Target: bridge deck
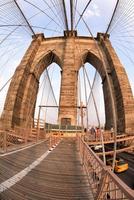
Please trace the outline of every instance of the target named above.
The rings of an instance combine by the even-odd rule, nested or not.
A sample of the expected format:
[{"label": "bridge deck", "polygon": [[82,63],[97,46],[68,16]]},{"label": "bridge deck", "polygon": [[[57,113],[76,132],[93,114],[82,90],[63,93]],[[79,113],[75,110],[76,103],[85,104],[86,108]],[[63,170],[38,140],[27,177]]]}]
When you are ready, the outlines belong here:
[{"label": "bridge deck", "polygon": [[[48,154],[36,167],[29,171],[29,173],[9,188],[5,190],[0,193],[0,200],[7,200],[11,199],[16,200],[40,200],[44,199],[49,200],[58,200],[62,199],[74,200],[72,199],[79,200],[86,200],[93,199],[87,179],[82,166],[80,160],[79,154],[77,150],[76,141],[72,139],[63,139],[55,149],[49,153],[48,151],[48,145],[45,143],[40,144],[25,150],[9,155],[0,158],[1,168],[2,170],[0,174],[0,191],[4,182],[4,181],[15,175],[23,169],[29,166],[33,161],[37,160],[43,153],[48,152]],[[11,182],[15,180],[10,180]]]}]

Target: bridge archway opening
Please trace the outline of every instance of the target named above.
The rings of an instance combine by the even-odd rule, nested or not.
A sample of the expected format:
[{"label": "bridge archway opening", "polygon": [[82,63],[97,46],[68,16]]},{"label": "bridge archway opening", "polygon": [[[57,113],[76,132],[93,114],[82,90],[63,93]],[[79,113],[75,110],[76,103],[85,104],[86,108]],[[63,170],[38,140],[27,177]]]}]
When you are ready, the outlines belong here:
[{"label": "bridge archway opening", "polygon": [[38,117],[40,121],[40,125],[45,125],[45,123],[52,124],[57,124],[58,120],[58,110],[60,95],[61,76],[61,69],[59,65],[54,62],[53,62],[44,70],[40,78],[39,85],[39,90],[37,96],[35,110],[34,119],[38,121]]},{"label": "bridge archway opening", "polygon": [[[31,56],[35,49],[32,45],[27,51],[18,67],[17,67],[9,87],[5,103],[3,112],[1,118],[2,125],[6,128],[10,127],[14,128],[15,126],[24,127],[29,127],[33,126],[33,122],[38,91],[39,89],[39,82],[40,78],[43,73],[48,67],[50,65],[53,63],[57,64],[61,67],[60,59],[59,58],[56,54],[55,52],[51,51],[46,52],[45,54],[41,56],[38,60],[34,61],[32,56]],[[32,53],[31,49],[32,47],[33,51]],[[13,87],[15,84],[15,88]]]},{"label": "bridge archway opening", "polygon": [[[83,109],[83,123],[84,127],[97,126],[101,125],[102,126],[104,127],[105,123],[105,115],[104,100],[102,84],[102,80],[100,75],[95,68],[95,67],[88,62],[87,62],[79,69],[78,80],[78,103],[79,107],[81,103],[87,108]],[[82,124],[82,114],[79,109],[77,119],[79,125]],[[98,118],[99,116],[99,120],[98,122]],[[100,125],[99,123],[100,121]]]},{"label": "bridge archway opening", "polygon": [[[100,105],[96,102],[98,102],[98,98],[93,96],[96,96],[92,94],[91,97],[92,95],[91,101],[94,106],[93,107],[94,110],[96,114],[96,118],[99,126],[104,125],[106,129],[110,129],[113,125],[113,117],[112,102],[110,93],[110,89],[106,78],[106,74],[105,67],[104,68],[105,61],[103,55],[99,52],[98,48],[95,52],[91,48],[90,50],[86,50],[82,55],[82,61],[83,66],[88,65],[92,66],[95,71],[96,69],[96,74],[98,78],[99,81],[100,79],[100,83],[101,87],[99,92],[98,90],[98,95],[100,91],[102,98],[100,96],[101,102],[99,103],[103,106],[101,107],[102,111],[102,114],[99,114],[100,111],[99,110],[97,104]],[[102,115],[101,117],[99,116]],[[100,119],[102,118],[103,120]],[[104,122],[101,122],[102,121]]]}]

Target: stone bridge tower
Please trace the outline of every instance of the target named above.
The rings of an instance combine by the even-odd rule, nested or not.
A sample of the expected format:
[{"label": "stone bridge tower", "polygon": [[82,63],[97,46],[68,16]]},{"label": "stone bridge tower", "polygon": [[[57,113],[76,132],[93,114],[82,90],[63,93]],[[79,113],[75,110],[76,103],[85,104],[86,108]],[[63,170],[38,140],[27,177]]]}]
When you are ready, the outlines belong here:
[{"label": "stone bridge tower", "polygon": [[120,62],[112,46],[108,37],[102,33],[98,33],[97,38],[85,37],[78,37],[76,31],[65,31],[63,37],[45,38],[43,34],[37,34],[33,39],[21,62],[15,72],[9,88],[4,108],[1,119],[1,124],[6,128],[10,128],[15,126],[26,127],[30,126],[31,120],[34,116],[35,107],[40,77],[44,70],[53,62],[57,63],[61,68],[61,87],[60,98],[59,119],[59,123],[75,125],[77,116],[77,86],[78,72],[83,63],[88,62],[94,66],[101,76],[103,88],[105,106],[106,124],[107,129],[111,129],[111,125],[115,121],[119,132],[134,132],[134,100],[128,79],[124,68]]}]

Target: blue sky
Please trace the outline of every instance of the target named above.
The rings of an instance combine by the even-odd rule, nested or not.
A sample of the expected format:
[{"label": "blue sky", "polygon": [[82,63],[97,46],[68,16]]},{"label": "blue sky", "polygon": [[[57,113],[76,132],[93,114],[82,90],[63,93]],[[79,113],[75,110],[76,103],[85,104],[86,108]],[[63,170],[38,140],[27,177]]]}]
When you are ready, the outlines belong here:
[{"label": "blue sky", "polygon": [[[0,0],[0,24],[2,27],[0,25],[0,57],[1,55],[0,64],[0,88],[10,79],[29,45],[31,41],[31,37],[32,33],[28,27],[26,22],[20,13],[15,5],[12,0],[4,0],[5,5],[3,5],[3,0]],[[18,3],[32,27],[35,33],[43,32],[46,37],[62,36],[65,27],[63,23],[63,14],[61,10],[61,1],[55,0],[56,1],[50,0],[26,0],[28,1],[21,0],[17,0]],[[116,0],[92,0],[83,17],[95,37],[98,32],[105,32],[110,20],[114,7],[116,3]],[[123,37],[120,36],[120,29],[117,23],[117,27],[109,31],[111,31],[110,39],[118,54],[127,72],[131,85],[134,94],[134,73],[133,66],[134,60],[133,51],[128,50],[126,46],[123,48],[122,44],[125,39],[129,41],[128,45],[132,50],[134,47],[130,42],[130,34],[123,33]],[[76,13],[74,24],[76,24],[79,18],[79,13],[83,13],[82,12],[89,0],[78,0]],[[90,35],[82,20],[81,20],[77,28],[78,35],[90,36]],[[6,94],[9,84],[1,91],[0,100],[0,112],[2,112],[3,107]],[[70,28],[70,9],[69,0],[65,0],[66,4],[69,26]],[[57,80],[53,79],[52,83],[55,87],[54,90],[57,94],[59,93],[55,86],[57,85],[54,83],[60,84]],[[122,6],[121,4],[119,11],[115,18],[114,24],[119,19]],[[93,81],[94,70],[91,68],[90,72],[91,76],[90,77]],[[57,78],[59,79],[59,71],[57,67],[54,73],[57,74]],[[127,13],[124,16],[128,22]],[[7,27],[3,27],[3,25],[12,25]],[[24,26],[20,27],[15,26],[20,25],[20,24]],[[124,0],[127,6],[128,1]],[[131,60],[129,58],[128,53],[130,54]],[[134,34],[133,26],[131,28]],[[134,7],[132,4],[132,10]],[[130,31],[130,28],[126,28]],[[124,43],[125,45],[128,43]]]}]

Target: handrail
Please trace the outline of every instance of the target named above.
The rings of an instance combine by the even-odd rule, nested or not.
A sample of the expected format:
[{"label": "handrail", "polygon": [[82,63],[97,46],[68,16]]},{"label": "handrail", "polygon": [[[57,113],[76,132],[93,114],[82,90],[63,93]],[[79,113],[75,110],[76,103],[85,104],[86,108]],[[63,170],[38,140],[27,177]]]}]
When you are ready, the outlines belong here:
[{"label": "handrail", "polygon": [[84,139],[78,136],[78,141],[80,153],[82,160],[83,165],[87,174],[88,179],[90,186],[91,186],[94,197],[95,200],[104,200],[108,199],[125,200],[133,200],[134,198],[134,191],[130,188],[112,172],[110,168],[104,164],[100,158],[95,154],[84,140]]}]

